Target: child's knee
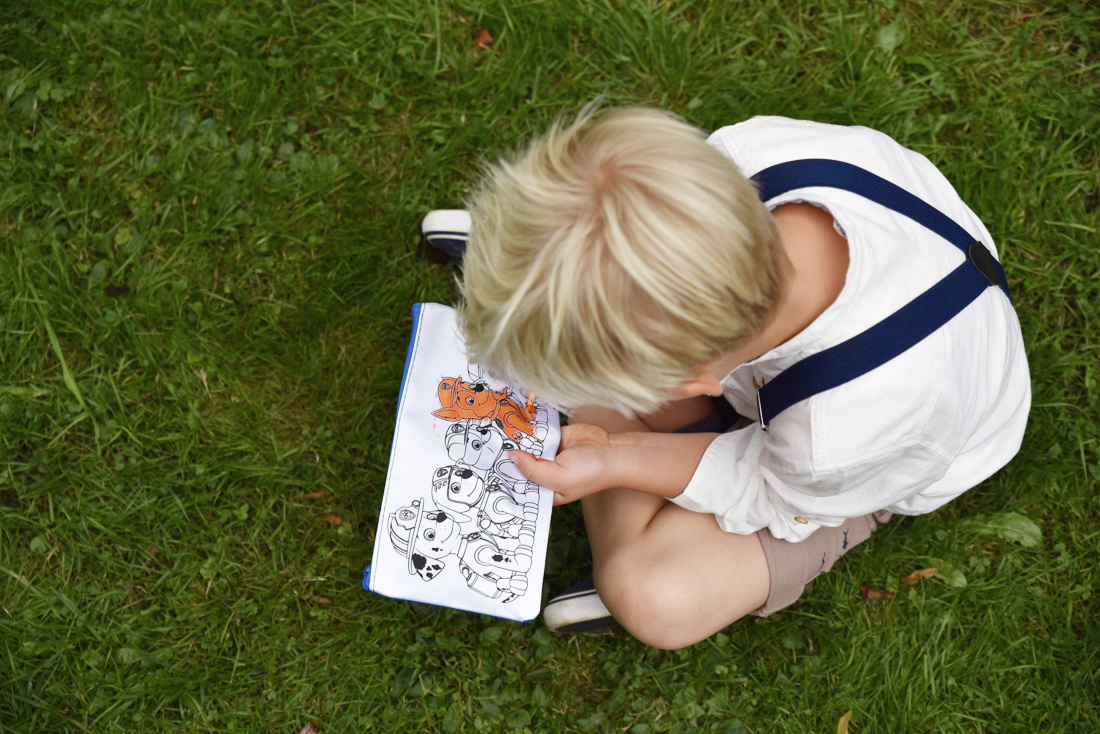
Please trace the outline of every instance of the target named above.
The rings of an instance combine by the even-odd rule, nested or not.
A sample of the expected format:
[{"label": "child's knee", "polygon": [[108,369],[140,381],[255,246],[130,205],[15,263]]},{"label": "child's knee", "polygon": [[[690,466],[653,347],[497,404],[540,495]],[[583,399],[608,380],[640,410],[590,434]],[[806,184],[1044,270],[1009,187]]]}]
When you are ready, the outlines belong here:
[{"label": "child's knee", "polygon": [[678,649],[692,645],[709,636],[710,632],[701,628],[696,599],[684,582],[673,575],[658,573],[625,559],[607,564],[594,578],[601,599],[619,623],[639,641],[659,649]]}]

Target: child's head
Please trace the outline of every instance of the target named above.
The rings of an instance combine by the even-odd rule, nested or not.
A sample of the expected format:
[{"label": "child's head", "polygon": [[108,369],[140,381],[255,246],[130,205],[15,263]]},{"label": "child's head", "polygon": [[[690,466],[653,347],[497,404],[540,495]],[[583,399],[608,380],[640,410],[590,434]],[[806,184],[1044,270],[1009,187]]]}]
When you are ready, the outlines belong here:
[{"label": "child's head", "polygon": [[678,387],[695,376],[696,369],[737,346],[765,327],[784,299],[788,264],[774,224],[752,185],[730,160],[705,143],[704,133],[669,113],[647,108],[621,108],[598,114],[590,107],[571,126],[557,124],[514,157],[491,166],[467,204],[473,220],[461,284],[463,325],[471,359],[510,377],[560,408],[588,404],[644,415],[675,396]]}]

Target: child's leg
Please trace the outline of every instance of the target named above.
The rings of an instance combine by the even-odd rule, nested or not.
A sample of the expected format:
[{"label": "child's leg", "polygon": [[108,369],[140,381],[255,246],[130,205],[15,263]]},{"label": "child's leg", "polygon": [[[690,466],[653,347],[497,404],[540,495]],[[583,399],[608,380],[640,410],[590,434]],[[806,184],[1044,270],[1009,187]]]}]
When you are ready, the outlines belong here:
[{"label": "child's leg", "polygon": [[[691,512],[658,497],[622,489],[609,489],[581,500],[593,556],[595,584],[602,600],[618,621],[638,639],[656,647],[677,648],[696,643],[764,604],[768,596],[770,582],[767,562],[757,535],[744,536],[723,532],[712,515]],[[596,423],[613,432],[649,430],[642,421],[627,419],[613,411],[584,407],[574,412],[574,420]],[[676,424],[674,417],[662,415],[661,425]]]},{"label": "child's leg", "polygon": [[691,512],[668,502],[628,490],[612,489],[585,498],[582,502],[593,554],[594,580],[601,599],[617,620],[638,639],[656,647],[674,649],[696,643],[763,605],[768,597],[770,580],[767,563],[757,535],[739,535],[723,532],[712,515]]}]

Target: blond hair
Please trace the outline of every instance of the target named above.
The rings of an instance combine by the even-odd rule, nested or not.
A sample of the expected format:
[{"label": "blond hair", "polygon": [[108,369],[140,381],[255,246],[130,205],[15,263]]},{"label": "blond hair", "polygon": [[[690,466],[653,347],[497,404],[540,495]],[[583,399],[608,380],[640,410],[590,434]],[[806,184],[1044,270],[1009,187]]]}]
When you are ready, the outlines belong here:
[{"label": "blond hair", "polygon": [[669,112],[635,106],[600,113],[590,104],[571,125],[560,122],[509,160],[487,165],[482,181],[467,203],[473,223],[459,287],[463,300],[459,307],[469,356],[496,374],[505,374],[565,411],[582,404],[609,407],[628,415],[649,413],[676,396],[674,391],[703,366],[764,328],[784,297],[788,264],[774,223],[751,184],[730,160],[706,143],[704,133]]}]

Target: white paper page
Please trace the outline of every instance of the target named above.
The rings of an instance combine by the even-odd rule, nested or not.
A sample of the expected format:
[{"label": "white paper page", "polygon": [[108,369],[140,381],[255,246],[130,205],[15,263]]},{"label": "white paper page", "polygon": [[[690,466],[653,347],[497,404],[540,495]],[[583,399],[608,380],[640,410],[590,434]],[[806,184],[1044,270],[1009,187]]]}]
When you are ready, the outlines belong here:
[{"label": "white paper page", "polygon": [[490,378],[468,362],[453,309],[437,304],[421,304],[404,376],[389,467],[370,573],[369,590],[383,595],[522,621],[532,620],[539,614],[553,492],[525,480],[507,456],[512,448],[521,448],[548,460],[554,458],[560,441],[559,414],[536,398],[531,416],[525,412],[529,393],[515,385]]}]

